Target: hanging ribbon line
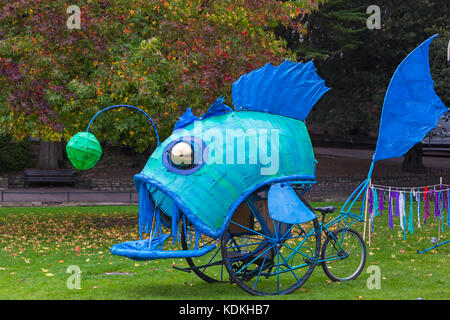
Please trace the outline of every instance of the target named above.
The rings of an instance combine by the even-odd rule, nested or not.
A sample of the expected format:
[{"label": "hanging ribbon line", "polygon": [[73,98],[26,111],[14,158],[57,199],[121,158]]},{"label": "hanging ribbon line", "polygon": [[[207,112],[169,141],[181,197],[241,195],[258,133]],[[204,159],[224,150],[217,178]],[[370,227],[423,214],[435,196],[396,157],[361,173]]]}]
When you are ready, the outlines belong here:
[{"label": "hanging ribbon line", "polygon": [[[429,189],[427,190],[440,188],[441,184],[437,184],[435,185],[431,185],[416,187],[406,187],[406,191],[407,193],[416,191],[414,192],[419,193],[425,193],[425,188]],[[393,190],[404,189],[405,187],[386,186],[382,185],[372,184],[371,187],[377,190],[386,191]],[[442,184],[442,188],[444,188],[440,191],[446,191],[450,190],[450,184]]]},{"label": "hanging ribbon line", "polygon": [[[414,234],[415,228],[415,219],[417,219],[417,229],[425,225],[431,216],[434,220],[438,219],[439,224],[438,231],[443,233],[445,225],[450,228],[450,184],[440,184],[417,187],[399,187],[371,184],[368,193],[368,210],[372,234],[375,230],[374,223],[377,216],[382,216],[385,205],[388,210],[388,225],[390,229],[394,229],[394,220],[398,219],[399,225],[402,231],[403,239],[406,239],[406,233]],[[447,219],[444,218],[447,213]]]}]

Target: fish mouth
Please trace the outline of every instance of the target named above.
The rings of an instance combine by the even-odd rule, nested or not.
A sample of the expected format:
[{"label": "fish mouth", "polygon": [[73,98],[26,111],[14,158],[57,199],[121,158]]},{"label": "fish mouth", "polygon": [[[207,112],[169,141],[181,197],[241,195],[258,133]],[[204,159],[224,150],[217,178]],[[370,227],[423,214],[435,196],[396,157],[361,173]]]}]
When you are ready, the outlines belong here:
[{"label": "fish mouth", "polygon": [[[160,209],[161,222],[166,228],[171,228],[172,214],[176,207],[181,212],[188,221],[185,222],[192,224],[199,232],[216,239],[218,236],[217,230],[215,230],[199,219],[183,200],[172,190],[166,185],[155,179],[141,173],[135,175],[133,180],[137,190],[139,191],[141,187],[145,187],[154,206]],[[141,215],[141,206],[139,209]]]}]

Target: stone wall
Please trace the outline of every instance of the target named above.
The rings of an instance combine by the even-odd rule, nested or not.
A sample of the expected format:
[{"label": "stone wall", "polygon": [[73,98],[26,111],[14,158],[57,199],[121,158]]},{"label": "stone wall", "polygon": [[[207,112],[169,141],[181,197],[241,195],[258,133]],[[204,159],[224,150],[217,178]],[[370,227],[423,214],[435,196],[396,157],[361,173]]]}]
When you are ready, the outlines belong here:
[{"label": "stone wall", "polygon": [[[366,176],[345,176],[343,177],[317,177],[317,184],[312,187],[310,191],[310,195],[318,199],[346,199],[358,185],[366,179]],[[135,191],[135,187],[133,183],[132,179],[104,179],[79,177],[76,187],[90,189],[96,191],[118,191],[122,192]],[[372,184],[400,187],[415,187],[438,184],[441,176],[425,174],[425,175],[386,177],[373,177]],[[7,178],[0,178],[0,189],[24,188],[24,179],[23,175],[11,175]],[[450,184],[450,174],[446,173],[443,177],[443,183]]]},{"label": "stone wall", "polygon": [[[89,178],[79,177],[77,182],[75,186],[77,188],[86,188],[91,189],[97,191],[134,191],[135,189],[132,179],[126,180],[103,179]],[[19,174],[11,175],[10,174],[7,178],[3,178],[4,182],[4,189],[11,188],[9,189],[20,188],[25,188],[24,176]],[[53,186],[66,186],[65,184],[54,183]],[[0,191],[2,187],[2,178],[0,178]],[[30,187],[36,186],[36,184],[31,184]],[[67,187],[71,187],[71,184],[67,184]],[[51,184],[46,184],[46,186],[51,186]]]},{"label": "stone wall", "polygon": [[96,179],[92,178],[91,180],[90,178],[88,184],[91,189],[97,191],[126,191],[135,190],[135,187],[133,183],[132,179],[123,180],[101,179]]},{"label": "stone wall", "polygon": [[9,188],[24,188],[25,186],[24,179],[24,175],[16,174],[14,175],[10,174],[7,179]]},{"label": "stone wall", "polygon": [[0,177],[0,190],[7,190],[8,188],[8,178],[6,177]]}]

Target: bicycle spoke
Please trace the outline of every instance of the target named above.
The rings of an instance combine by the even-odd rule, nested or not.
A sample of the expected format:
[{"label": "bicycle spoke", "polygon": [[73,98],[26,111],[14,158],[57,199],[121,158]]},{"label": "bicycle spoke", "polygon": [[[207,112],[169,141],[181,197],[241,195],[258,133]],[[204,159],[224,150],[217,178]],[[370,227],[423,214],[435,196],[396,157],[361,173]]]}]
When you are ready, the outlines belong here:
[{"label": "bicycle spoke", "polygon": [[253,289],[255,289],[257,284],[262,271],[264,267],[265,262],[269,251],[267,251],[264,257],[263,263],[262,264],[258,273],[258,275],[256,279],[255,283],[253,287]]},{"label": "bicycle spoke", "polygon": [[245,200],[245,207],[241,207],[236,218],[232,217],[229,223],[229,227],[221,239],[222,257],[226,268],[230,275],[231,280],[247,292],[258,295],[275,295],[291,293],[302,285],[308,278],[314,269],[320,250],[320,231],[317,219],[303,225],[285,223],[272,219],[267,204],[267,193],[268,187],[262,191],[257,191]]},{"label": "bicycle spoke", "polygon": [[261,236],[266,238],[267,239],[271,239],[271,237],[269,236],[267,236],[261,233],[254,230],[248,228],[236,222],[232,221],[230,222],[232,223],[239,226],[240,227],[241,227],[253,233]]},{"label": "bicycle spoke", "polygon": [[278,247],[277,249],[276,247],[278,255],[280,255],[289,270],[294,276],[297,281],[300,281],[297,277],[295,273],[292,269],[289,264],[285,259],[281,253]]},{"label": "bicycle spoke", "polygon": [[[354,279],[361,273],[365,263],[366,257],[366,250],[364,242],[361,237],[356,231],[349,229],[340,229],[334,233],[330,233],[324,244],[324,248],[322,254],[321,261],[323,261],[322,267],[327,275],[331,279],[335,281],[344,281]],[[340,239],[338,244],[337,239]]]},{"label": "bicycle spoke", "polygon": [[262,253],[253,259],[243,267],[236,272],[237,274],[245,268],[249,266],[250,265],[266,252],[274,247],[276,245],[273,245],[271,246]]}]

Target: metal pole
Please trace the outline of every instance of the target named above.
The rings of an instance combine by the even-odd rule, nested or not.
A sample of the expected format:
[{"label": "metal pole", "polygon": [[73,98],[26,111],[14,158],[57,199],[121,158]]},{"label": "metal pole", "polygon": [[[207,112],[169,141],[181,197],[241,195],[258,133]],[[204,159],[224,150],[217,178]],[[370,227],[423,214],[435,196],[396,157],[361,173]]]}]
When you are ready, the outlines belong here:
[{"label": "metal pole", "polygon": [[158,132],[155,124],[149,115],[147,114],[142,110],[141,109],[134,106],[128,105],[115,105],[103,109],[96,113],[92,119],[90,121],[87,127],[86,132],[89,132],[89,129],[92,123],[97,116],[103,112],[110,109],[115,108],[123,108],[121,107],[131,108],[137,110],[146,116],[150,122],[154,129],[156,137],[157,146],[161,145],[160,144]]},{"label": "metal pole", "polygon": [[[365,200],[364,219],[363,238],[364,242],[366,240],[366,236],[367,220],[368,209],[369,199],[369,190],[371,186],[371,179],[369,179],[368,187],[367,187],[366,191]],[[370,221],[369,223],[369,239],[370,237]]]},{"label": "metal pole", "polygon": [[441,243],[439,243],[431,247],[421,251],[417,250],[417,253],[420,254],[427,252],[441,246],[446,244],[449,243],[450,243],[450,240],[447,240]]},{"label": "metal pole", "polygon": [[[368,211],[369,195],[369,190],[371,186],[371,180],[375,162],[372,161],[369,171],[368,176],[368,183],[365,195],[365,199],[364,218],[363,238],[364,242],[366,240],[367,216]],[[369,238],[370,236],[370,229],[369,231]],[[369,224],[369,230],[370,228],[370,222]]]}]

